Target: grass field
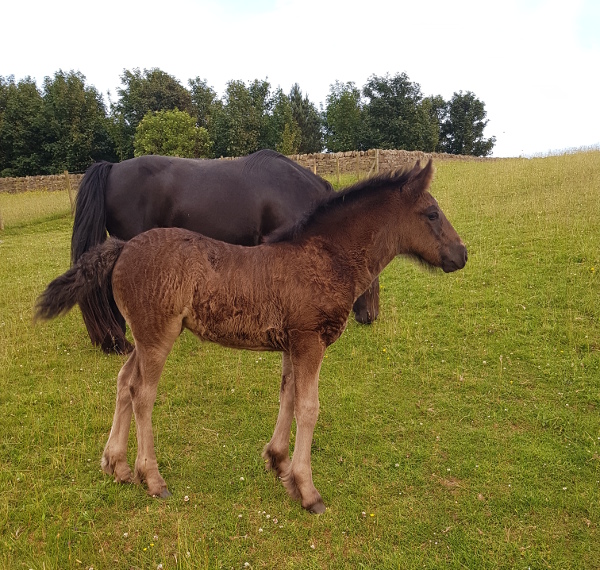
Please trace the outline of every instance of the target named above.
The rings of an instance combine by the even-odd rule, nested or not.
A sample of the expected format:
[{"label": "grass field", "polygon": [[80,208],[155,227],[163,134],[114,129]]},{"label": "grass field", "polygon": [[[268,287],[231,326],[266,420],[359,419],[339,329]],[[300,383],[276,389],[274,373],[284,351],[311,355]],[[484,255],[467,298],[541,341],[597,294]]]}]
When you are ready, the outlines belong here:
[{"label": "grass field", "polygon": [[[229,350],[200,342],[186,331],[175,345],[160,383],[153,419],[159,465],[173,495],[169,500],[151,499],[141,487],[116,485],[100,471],[99,461],[113,418],[116,376],[124,360],[92,349],[77,309],[64,318],[33,327],[32,304],[48,282],[68,267],[71,223],[67,194],[0,196],[5,229],[0,235],[0,568],[64,569],[145,568],[453,568],[594,569],[600,565],[600,152],[583,152],[562,156],[439,165],[432,191],[470,250],[466,269],[450,275],[429,272],[397,258],[382,274],[382,306],[379,320],[369,328],[350,321],[347,331],[326,353],[320,380],[321,410],[313,444],[313,476],[328,508],[324,515],[311,516],[287,496],[281,484],[265,471],[260,452],[272,433],[278,409],[280,355]],[[134,460],[135,440],[132,427],[130,461]]]}]

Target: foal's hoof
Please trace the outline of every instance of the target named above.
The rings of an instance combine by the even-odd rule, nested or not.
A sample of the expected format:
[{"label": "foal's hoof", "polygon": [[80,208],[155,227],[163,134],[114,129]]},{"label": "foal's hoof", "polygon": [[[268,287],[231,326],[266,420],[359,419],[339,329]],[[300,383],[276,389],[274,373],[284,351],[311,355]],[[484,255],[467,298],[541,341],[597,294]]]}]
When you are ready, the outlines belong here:
[{"label": "foal's hoof", "polygon": [[113,475],[115,483],[131,483],[133,479],[132,473],[130,468],[126,461],[122,460],[115,460],[111,461],[107,455],[103,455],[101,462],[101,467],[104,472],[109,475]]},{"label": "foal's hoof", "polygon": [[305,508],[311,513],[316,514],[322,514],[325,512],[326,508],[323,502],[322,501],[318,501],[312,505]]}]

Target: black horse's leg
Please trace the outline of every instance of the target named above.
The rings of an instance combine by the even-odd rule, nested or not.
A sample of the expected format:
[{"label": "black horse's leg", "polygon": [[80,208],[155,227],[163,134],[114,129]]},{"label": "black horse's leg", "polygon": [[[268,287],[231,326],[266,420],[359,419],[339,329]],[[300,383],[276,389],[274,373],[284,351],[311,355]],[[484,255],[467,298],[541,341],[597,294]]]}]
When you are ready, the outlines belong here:
[{"label": "black horse's leg", "polygon": [[379,278],[377,277],[368,288],[355,302],[353,306],[356,321],[362,324],[371,324],[378,318],[379,308],[379,293],[380,289],[379,282]]},{"label": "black horse's leg", "polygon": [[133,345],[125,338],[126,328],[126,323],[125,319],[120,312],[113,297],[112,292],[108,294],[109,300],[109,304],[111,313],[114,319],[114,323],[113,330],[107,331],[101,345],[104,352],[108,353],[127,354],[133,350]]}]

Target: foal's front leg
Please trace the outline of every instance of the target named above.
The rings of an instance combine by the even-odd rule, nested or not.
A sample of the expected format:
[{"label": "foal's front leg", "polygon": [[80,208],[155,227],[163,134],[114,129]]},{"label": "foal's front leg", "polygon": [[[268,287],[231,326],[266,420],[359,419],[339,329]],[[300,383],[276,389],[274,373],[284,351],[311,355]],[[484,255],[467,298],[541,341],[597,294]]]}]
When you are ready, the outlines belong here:
[{"label": "foal's front leg", "polygon": [[289,354],[284,352],[282,359],[282,377],[280,391],[280,407],[274,432],[270,441],[265,447],[262,454],[263,458],[267,461],[267,468],[275,471],[277,476],[281,477],[283,473],[289,471],[291,461],[289,457],[289,446],[291,429],[294,413],[294,378],[292,362]]},{"label": "foal's front leg", "polygon": [[325,346],[317,333],[298,333],[292,336],[292,344],[290,355],[292,362],[294,378],[294,408],[297,425],[297,432],[293,457],[288,469],[281,477],[283,483],[292,497],[300,497],[303,507],[311,512],[319,514],[325,512],[325,506],[319,493],[313,484],[311,464],[311,444],[319,410],[318,387],[318,380],[320,368],[324,354]]}]

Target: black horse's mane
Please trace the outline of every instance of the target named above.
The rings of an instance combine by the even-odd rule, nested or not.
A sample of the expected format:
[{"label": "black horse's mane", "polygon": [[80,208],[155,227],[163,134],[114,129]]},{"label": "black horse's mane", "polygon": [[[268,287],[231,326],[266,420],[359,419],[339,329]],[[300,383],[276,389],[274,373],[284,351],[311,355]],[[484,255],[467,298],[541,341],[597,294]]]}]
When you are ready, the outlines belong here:
[{"label": "black horse's mane", "polygon": [[262,168],[268,163],[278,161],[284,162],[295,167],[299,170],[306,170],[294,161],[284,155],[271,149],[262,149],[251,154],[243,158],[244,163],[243,168],[244,171],[249,171]]},{"label": "black horse's mane", "polygon": [[283,160],[292,162],[290,159],[271,149],[263,149],[244,157],[244,170],[250,170],[263,167],[265,162],[269,162],[275,160]]},{"label": "black horse's mane", "polygon": [[418,166],[418,162],[414,168],[404,168],[381,174],[364,180],[332,194],[317,202],[294,224],[290,226],[284,226],[265,237],[265,243],[275,243],[285,241],[292,241],[300,235],[310,222],[324,213],[361,199],[366,193],[370,194],[388,189],[392,186],[401,190],[414,175],[414,171]]},{"label": "black horse's mane", "polygon": [[[301,175],[305,176],[307,175],[313,178],[311,171],[284,155],[271,149],[263,149],[243,158],[244,162],[243,169],[244,172],[249,172],[255,169],[259,169],[264,167],[266,163],[274,162],[276,161],[283,162],[297,170]],[[333,187],[328,181],[320,177],[321,182],[325,191],[333,193],[334,192]]]}]

